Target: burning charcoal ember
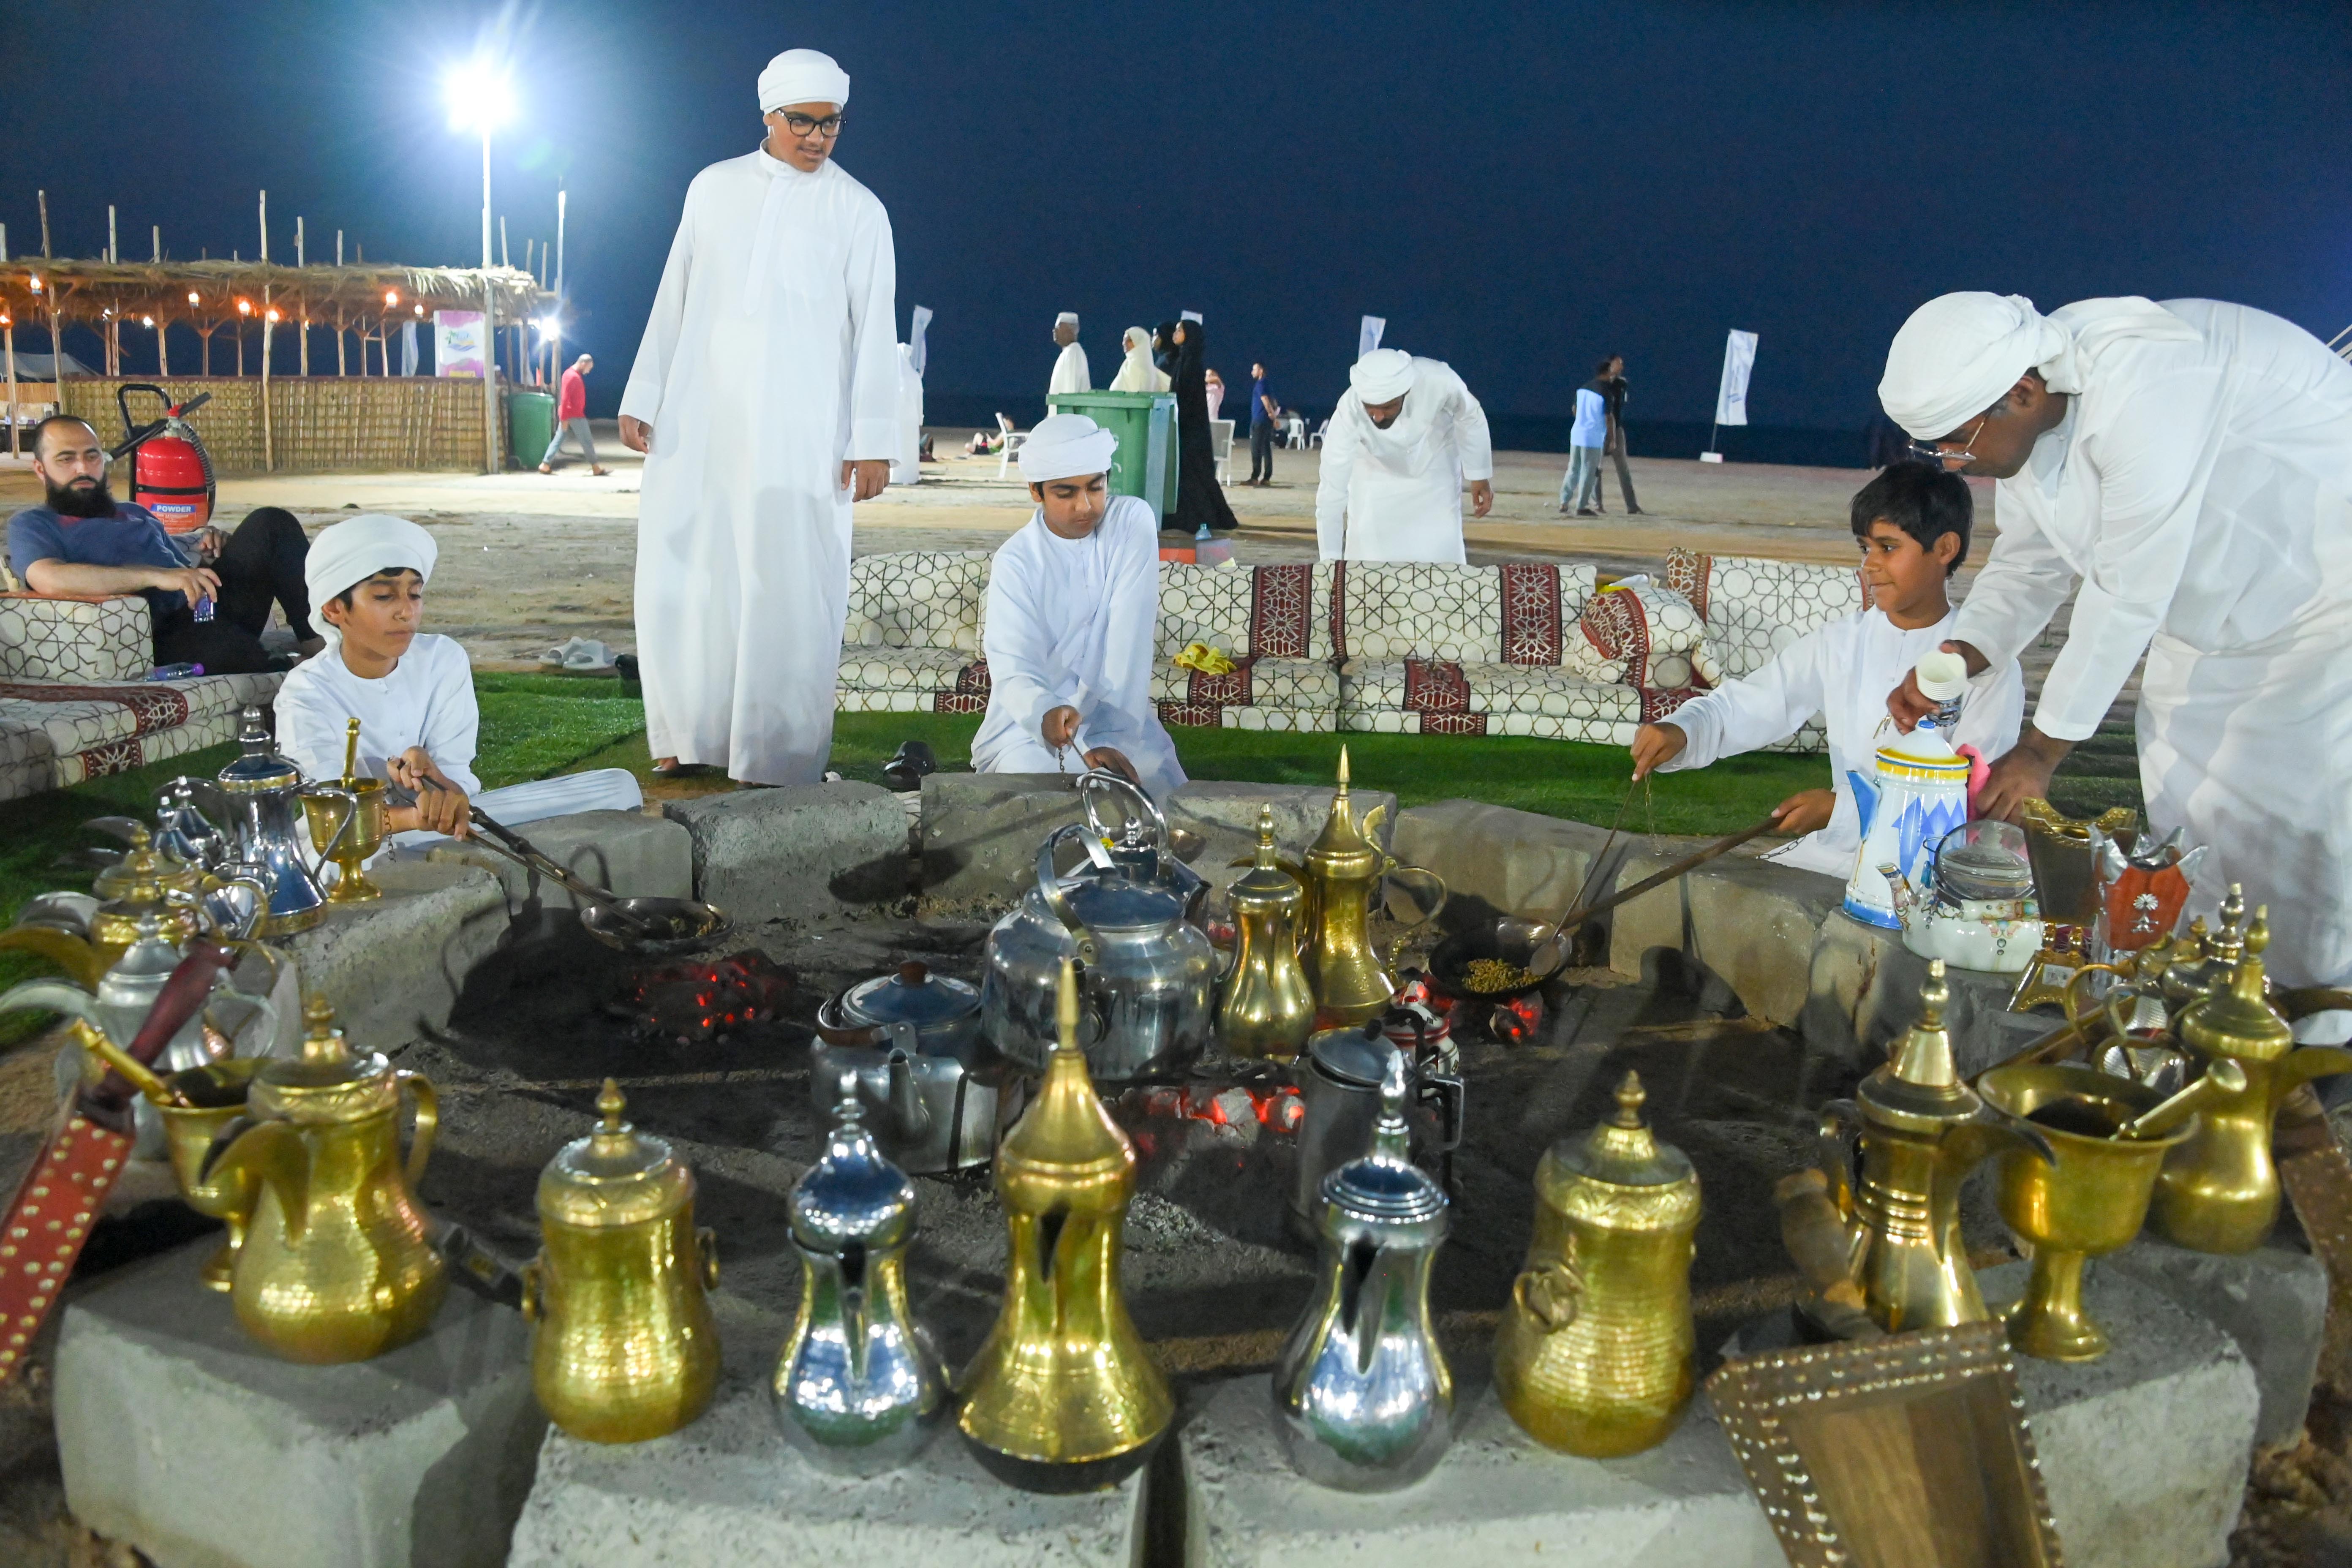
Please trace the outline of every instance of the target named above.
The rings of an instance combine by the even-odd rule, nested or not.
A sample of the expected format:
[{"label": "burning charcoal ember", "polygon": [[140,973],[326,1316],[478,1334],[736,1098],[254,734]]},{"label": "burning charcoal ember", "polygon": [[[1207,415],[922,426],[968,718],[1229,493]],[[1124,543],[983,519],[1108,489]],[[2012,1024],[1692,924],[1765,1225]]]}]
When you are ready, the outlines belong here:
[{"label": "burning charcoal ember", "polygon": [[1494,1008],[1487,1021],[1488,1032],[1496,1042],[1509,1045],[1528,1044],[1535,1039],[1544,1020],[1545,1009],[1539,994],[1531,993]]},{"label": "burning charcoal ember", "polygon": [[757,952],[748,952],[713,962],[692,960],[651,970],[641,974],[612,1007],[639,1037],[688,1047],[726,1040],[751,1026],[776,1019],[793,984],[793,975]]}]

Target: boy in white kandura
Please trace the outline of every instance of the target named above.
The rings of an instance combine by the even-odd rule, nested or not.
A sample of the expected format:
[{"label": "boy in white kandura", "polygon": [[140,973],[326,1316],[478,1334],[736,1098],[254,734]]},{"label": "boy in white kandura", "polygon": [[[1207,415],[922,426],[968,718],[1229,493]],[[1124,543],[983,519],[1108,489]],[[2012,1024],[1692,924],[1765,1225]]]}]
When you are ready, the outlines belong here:
[{"label": "boy in white kandura", "polygon": [[1039,510],[994,555],[987,594],[983,649],[992,682],[989,702],[972,749],[973,768],[982,773],[1079,773],[1090,767],[1108,767],[1137,782],[1157,801],[1187,782],[1150,693],[1160,590],[1159,533],[1150,505],[1138,498],[1108,495],[1106,483],[1117,438],[1084,415],[1064,414],[1044,418],[1031,432],[1017,458]]},{"label": "boy in white kandura", "polygon": [[[1972,521],[1972,499],[1966,480],[1925,462],[1893,464],[1855,495],[1850,515],[1871,604],[1797,639],[1760,669],[1695,699],[1658,723],[1642,725],[1632,746],[1634,776],[1700,766],[1784,740],[1818,714],[1827,728],[1833,788],[1800,792],[1775,810],[1780,831],[1807,836],[1771,852],[1766,858],[1843,879],[1851,874],[1860,844],[1860,819],[1847,775],[1850,770],[1873,778],[1881,724],[1892,738],[1884,693],[1947,637],[1957,614],[1947,595],[1947,580],[1967,558]],[[1988,762],[2014,745],[2023,714],[2023,689],[2019,667],[2011,660],[1970,679],[1952,743],[1974,746]]]},{"label": "boy in white kandura", "polygon": [[643,805],[642,789],[626,770],[610,769],[518,784],[485,793],[471,767],[478,750],[478,711],[467,654],[455,639],[418,632],[425,587],[438,555],[432,535],[412,521],[383,514],[363,514],[332,524],[313,540],[305,564],[312,619],[328,646],[288,674],[276,700],[278,748],[314,781],[342,774],[349,720],[361,720],[358,771],[416,793],[416,805],[386,811],[387,833],[415,830],[467,837],[469,806],[478,804],[498,822],[511,824],[597,809],[638,810]]}]

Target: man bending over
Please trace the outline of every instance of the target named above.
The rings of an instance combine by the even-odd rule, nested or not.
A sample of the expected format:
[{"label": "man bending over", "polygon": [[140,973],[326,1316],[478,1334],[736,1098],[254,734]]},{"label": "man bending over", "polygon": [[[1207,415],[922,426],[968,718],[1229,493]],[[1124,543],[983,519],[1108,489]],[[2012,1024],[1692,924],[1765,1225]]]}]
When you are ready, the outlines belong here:
[{"label": "man bending over", "polygon": [[1083,415],[1061,414],[1039,421],[1017,458],[1038,510],[994,554],[988,589],[983,647],[992,679],[991,697],[972,750],[973,768],[981,773],[1076,773],[1107,767],[1138,783],[1157,801],[1187,781],[1150,696],[1160,583],[1157,526],[1148,502],[1106,492],[1117,437]]},{"label": "man bending over", "polygon": [[12,570],[37,595],[91,598],[142,594],[149,602],[156,665],[198,663],[207,674],[255,673],[281,667],[260,643],[273,599],[281,607],[299,649],[308,654],[322,646],[309,619],[303,579],[306,539],[293,514],[275,506],[257,509],[231,533],[209,526],[195,536],[199,563],[192,564],[146,508],[113,499],[106,480],[107,454],[93,427],[76,416],[58,414],[41,421],[33,433],[33,469],[46,486],[45,503],[18,510],[9,520],[7,543]]}]

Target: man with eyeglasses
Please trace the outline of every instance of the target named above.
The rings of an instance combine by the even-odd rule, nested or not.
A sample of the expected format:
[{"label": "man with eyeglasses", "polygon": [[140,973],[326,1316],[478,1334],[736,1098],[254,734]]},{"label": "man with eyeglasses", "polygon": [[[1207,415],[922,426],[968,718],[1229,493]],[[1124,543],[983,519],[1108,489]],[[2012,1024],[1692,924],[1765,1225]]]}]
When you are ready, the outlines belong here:
[{"label": "man with eyeglasses", "polygon": [[901,439],[893,233],[882,203],[834,163],[850,79],[829,56],[799,48],[777,56],[760,75],[758,97],[769,134],[755,152],[707,167],[695,178],[620,409],[623,442],[645,454],[636,574],[638,654],[655,773],[665,775],[721,769],[746,784],[814,783],[823,776],[832,735],[835,681],[848,591],[852,504],[881,493]]},{"label": "man with eyeglasses", "polygon": [[[1879,394],[1889,414],[1945,466],[1994,479],[1999,537],[1945,644],[1976,670],[2014,660],[2074,590],[2071,629],[2018,746],[1996,761],[1978,802],[1984,814],[2014,818],[2023,800],[2046,795],[2054,767],[2097,727],[2145,652],[2136,727],[2149,829],[2213,847],[2200,903],[2233,881],[2272,910],[2271,973],[2293,986],[2352,983],[2352,368],[2294,324],[2249,308],[2203,300],[2100,299],[2041,314],[2022,297],[1962,292],[1929,301],[1895,335]],[[1909,678],[1888,697],[1888,710],[1907,728],[1928,709]]]}]

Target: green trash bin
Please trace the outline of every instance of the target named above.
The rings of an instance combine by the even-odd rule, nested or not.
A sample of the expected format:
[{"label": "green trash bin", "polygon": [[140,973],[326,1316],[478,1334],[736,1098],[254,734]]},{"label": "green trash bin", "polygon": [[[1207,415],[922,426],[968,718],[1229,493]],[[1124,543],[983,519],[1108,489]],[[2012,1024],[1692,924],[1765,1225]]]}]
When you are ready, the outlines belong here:
[{"label": "green trash bin", "polygon": [[1177,504],[1178,439],[1173,393],[1093,393],[1049,395],[1048,412],[1085,414],[1117,437],[1118,447],[1108,481],[1111,494],[1136,496],[1152,506],[1156,522],[1163,524]]},{"label": "green trash bin", "polygon": [[508,429],[508,454],[511,466],[535,469],[542,458],[554,435],[556,399],[551,395],[530,391],[510,391],[505,395]]}]

